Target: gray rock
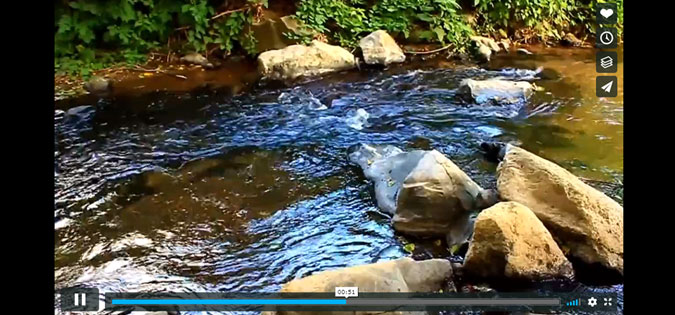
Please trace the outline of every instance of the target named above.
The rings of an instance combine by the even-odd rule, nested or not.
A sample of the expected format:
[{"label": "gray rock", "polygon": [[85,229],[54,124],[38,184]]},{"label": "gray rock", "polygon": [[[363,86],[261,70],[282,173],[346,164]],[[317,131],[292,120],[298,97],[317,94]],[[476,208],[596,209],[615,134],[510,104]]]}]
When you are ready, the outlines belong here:
[{"label": "gray rock", "polygon": [[88,105],[83,105],[68,109],[65,114],[65,118],[67,122],[72,122],[85,121],[93,117],[95,113],[95,107]]},{"label": "gray rock", "polygon": [[309,46],[301,45],[292,45],[282,49],[266,51],[258,56],[258,71],[260,75],[266,78],[274,80],[292,80],[302,76],[309,77],[342,70],[352,69],[356,67],[356,61],[353,55],[342,47],[330,45],[314,40]]},{"label": "gray rock", "polygon": [[535,89],[534,85],[525,81],[511,81],[494,79],[482,80],[465,79],[461,83],[457,93],[469,101],[474,101],[479,104],[512,104],[524,101],[532,94]]},{"label": "gray rock", "polygon": [[192,64],[200,65],[205,68],[210,69],[214,68],[214,65],[208,61],[208,59],[202,55],[198,53],[192,53],[182,56],[180,60],[187,63]]},{"label": "gray rock", "polygon": [[385,30],[378,30],[361,39],[359,45],[362,51],[364,57],[364,61],[368,64],[388,65],[392,63],[397,63],[404,62],[406,58],[403,52],[392,37]]},{"label": "gray rock", "polygon": [[84,83],[84,87],[89,93],[96,94],[103,94],[111,91],[112,87],[110,80],[99,76],[92,76],[88,81]]},{"label": "gray rock", "polygon": [[452,162],[436,150],[427,151],[417,150],[406,152],[392,146],[384,146],[376,147],[362,144],[350,148],[349,159],[362,168],[366,177],[374,182],[376,199],[380,210],[393,215],[393,227],[399,232],[422,237],[432,237],[445,236],[450,245],[465,244],[472,231],[471,212],[494,204],[496,196],[492,193],[483,189],[473,181]]}]

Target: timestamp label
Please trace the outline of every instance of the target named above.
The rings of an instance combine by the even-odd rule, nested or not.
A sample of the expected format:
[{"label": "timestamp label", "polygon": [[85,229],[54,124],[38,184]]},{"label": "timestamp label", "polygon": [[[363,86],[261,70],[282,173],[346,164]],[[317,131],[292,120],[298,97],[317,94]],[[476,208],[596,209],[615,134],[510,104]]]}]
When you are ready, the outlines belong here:
[{"label": "timestamp label", "polygon": [[346,298],[351,297],[358,297],[358,287],[335,287],[335,297],[342,297]]}]

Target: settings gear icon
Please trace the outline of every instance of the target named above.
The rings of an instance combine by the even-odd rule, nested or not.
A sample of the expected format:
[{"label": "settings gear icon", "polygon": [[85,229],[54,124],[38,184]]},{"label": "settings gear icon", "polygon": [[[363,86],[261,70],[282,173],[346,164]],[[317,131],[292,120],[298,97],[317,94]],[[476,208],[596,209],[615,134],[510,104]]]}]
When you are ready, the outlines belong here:
[{"label": "settings gear icon", "polygon": [[588,299],[588,305],[592,307],[596,306],[597,304],[597,299],[594,297],[592,297]]}]

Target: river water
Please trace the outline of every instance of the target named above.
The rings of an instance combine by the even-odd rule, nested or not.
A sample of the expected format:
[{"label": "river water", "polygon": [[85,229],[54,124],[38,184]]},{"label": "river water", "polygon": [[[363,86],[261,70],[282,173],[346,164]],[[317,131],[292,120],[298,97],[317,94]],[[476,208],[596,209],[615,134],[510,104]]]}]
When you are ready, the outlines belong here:
[{"label": "river water", "polygon": [[[392,144],[405,149],[436,149],[445,154],[485,188],[495,187],[494,165],[483,160],[477,148],[481,141],[510,141],[559,164],[613,196],[623,173],[623,89],[619,83],[619,98],[598,99],[595,95],[595,56],[591,49],[534,49],[535,56],[500,56],[484,69],[448,66],[442,62],[425,62],[411,66],[339,74],[290,88],[257,88],[239,97],[207,92],[151,96],[120,100],[103,99],[89,107],[55,111],[55,267],[56,289],[76,285],[94,286],[103,291],[224,292],[269,292],[278,290],[284,282],[319,271],[409,256],[403,246],[409,242],[419,243],[415,253],[419,257],[450,257],[442,242],[409,239],[394,233],[387,217],[378,211],[369,185],[358,168],[348,164],[346,148],[357,143]],[[460,104],[454,92],[462,78],[485,78],[512,74],[506,68],[534,69],[541,65],[554,73],[535,83],[544,88],[525,104],[509,106],[483,106]],[[610,286],[591,285],[590,289],[623,291],[622,284]],[[623,81],[622,63],[617,76]]]}]

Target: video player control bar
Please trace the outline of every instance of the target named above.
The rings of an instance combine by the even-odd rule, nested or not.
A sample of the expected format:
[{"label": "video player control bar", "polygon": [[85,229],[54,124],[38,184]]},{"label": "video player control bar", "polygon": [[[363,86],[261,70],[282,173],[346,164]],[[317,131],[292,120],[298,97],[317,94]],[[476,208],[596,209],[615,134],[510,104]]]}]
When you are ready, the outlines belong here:
[{"label": "video player control bar", "polygon": [[358,299],[112,299],[111,304],[116,305],[344,305],[367,306],[390,305],[443,306],[455,305],[474,306],[483,306],[498,305],[502,306],[515,305],[550,306],[560,306],[560,298],[503,298],[441,299],[437,298],[427,299],[374,299],[360,298]]}]

